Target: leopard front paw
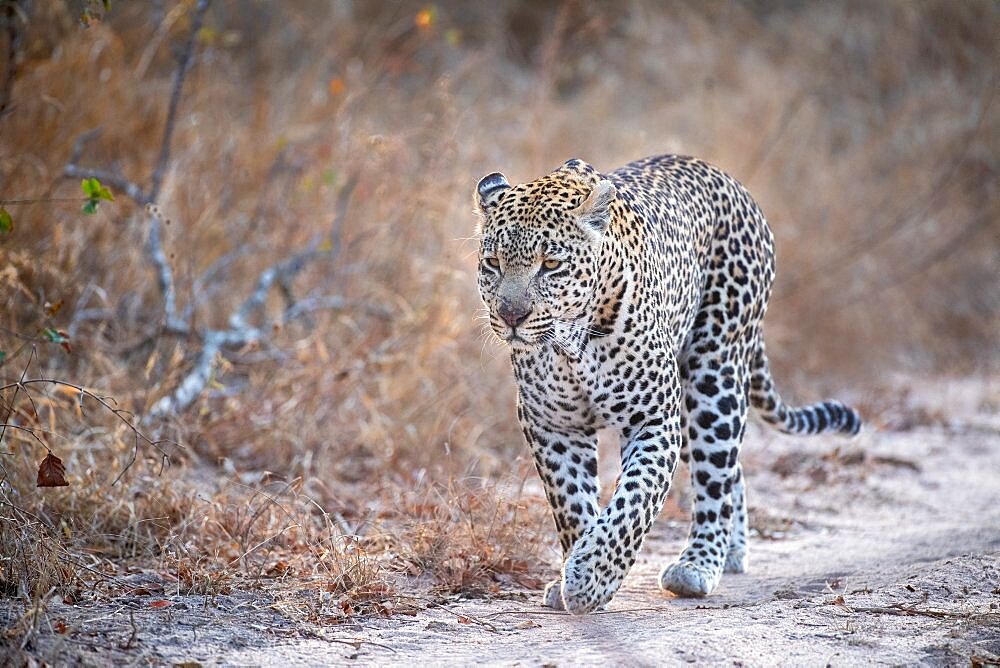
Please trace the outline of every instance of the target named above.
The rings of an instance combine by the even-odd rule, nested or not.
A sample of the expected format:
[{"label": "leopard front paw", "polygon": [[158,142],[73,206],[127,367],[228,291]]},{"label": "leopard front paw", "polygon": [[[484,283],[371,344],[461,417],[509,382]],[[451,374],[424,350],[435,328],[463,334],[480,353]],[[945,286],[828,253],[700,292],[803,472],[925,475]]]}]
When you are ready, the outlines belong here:
[{"label": "leopard front paw", "polygon": [[578,544],[567,560],[564,567],[561,592],[565,611],[576,616],[604,609],[614,596],[624,576],[617,578],[612,578],[610,582],[597,578],[597,567],[600,557],[599,553],[586,550],[586,544]]},{"label": "leopard front paw", "polygon": [[669,566],[663,570],[660,576],[660,587],[664,590],[683,597],[704,597],[713,591],[718,584],[721,577],[721,568],[718,573],[713,569],[687,561],[680,561]]}]

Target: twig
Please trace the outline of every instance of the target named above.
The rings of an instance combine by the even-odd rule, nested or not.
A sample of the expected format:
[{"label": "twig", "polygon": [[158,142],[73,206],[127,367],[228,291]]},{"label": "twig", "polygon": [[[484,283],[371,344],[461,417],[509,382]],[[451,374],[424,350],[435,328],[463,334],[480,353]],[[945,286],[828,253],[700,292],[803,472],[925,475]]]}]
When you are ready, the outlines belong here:
[{"label": "twig", "polygon": [[[81,395],[95,400],[116,417],[131,430],[136,438],[157,450],[161,456],[161,466],[169,463],[169,455],[159,444],[166,442],[161,440],[153,440],[138,429],[129,418],[132,414],[128,411],[115,407],[106,399],[79,385],[52,378],[36,378],[25,380],[24,373],[18,382],[0,386],[0,392],[13,388],[15,389],[15,398],[18,391],[34,384],[48,384],[70,388],[76,391]],[[134,457],[113,482],[117,483],[134,462]],[[0,443],[6,429],[6,425],[0,431]],[[13,402],[10,409],[13,410]]]},{"label": "twig", "polygon": [[866,607],[844,606],[852,612],[902,616],[922,616],[940,619],[976,619],[986,617],[1000,617],[1000,613],[963,613],[929,609],[920,609],[899,604],[884,607],[882,606]]},{"label": "twig", "polygon": [[120,649],[127,650],[132,648],[137,635],[137,629],[134,618],[134,611],[129,607],[129,621],[131,629],[130,637],[124,645],[119,645]]},{"label": "twig", "polygon": [[[398,595],[397,598],[420,601],[430,606],[440,609],[461,619],[466,619],[484,627],[489,631],[495,633],[499,631],[494,625],[481,618],[478,618],[469,614],[455,611],[444,605],[426,597],[416,596]],[[493,615],[486,615],[488,617]]]},{"label": "twig", "polygon": [[7,422],[3,422],[2,426],[4,431],[9,427],[16,430],[21,431],[26,433],[36,440],[41,446],[49,450],[48,446],[41,439],[33,428],[23,426]]},{"label": "twig", "polygon": [[[504,615],[549,616],[547,615],[564,616],[569,616],[568,612],[557,610],[539,610],[517,609],[516,610],[502,611],[485,615],[488,618],[493,618]],[[589,615],[615,615],[632,613],[637,612],[667,612],[677,609],[667,606],[655,606],[651,607],[643,607],[612,610],[599,610],[589,613]],[[699,609],[716,609],[720,610],[729,608],[703,608],[699,607]]]},{"label": "twig", "polygon": [[76,139],[69,159],[63,170],[65,177],[86,178],[94,177],[106,184],[112,186],[119,191],[124,192],[128,197],[141,205],[145,205],[149,201],[141,186],[118,173],[106,170],[81,167],[79,163],[86,144],[100,135],[101,129],[97,127],[83,133]]},{"label": "twig", "polygon": [[[14,386],[14,394],[11,400],[9,408],[3,421],[3,425],[0,429],[0,445],[2,445],[7,429],[10,418],[15,408],[18,392],[23,388],[24,380],[31,362],[31,357],[30,355],[27,363],[26,363],[19,380]],[[10,387],[12,386],[0,387],[0,392]]]},{"label": "twig", "polygon": [[395,654],[398,653],[397,650],[387,645],[364,639],[349,640],[330,637],[320,629],[309,629],[304,632],[317,638],[331,643],[347,645],[353,647],[355,650],[360,649],[361,645],[365,644],[387,650]]}]

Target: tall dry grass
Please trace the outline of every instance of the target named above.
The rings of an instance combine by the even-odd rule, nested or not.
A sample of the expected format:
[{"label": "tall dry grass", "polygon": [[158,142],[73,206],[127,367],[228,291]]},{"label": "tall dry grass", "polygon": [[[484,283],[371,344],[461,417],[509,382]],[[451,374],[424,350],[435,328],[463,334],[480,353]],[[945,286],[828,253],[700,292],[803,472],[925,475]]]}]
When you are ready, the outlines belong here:
[{"label": "tall dry grass", "polygon": [[[190,308],[195,330],[219,326],[248,295],[260,270],[300,248],[329,224],[341,186],[357,173],[336,262],[311,266],[291,287],[299,295],[344,295],[354,305],[271,328],[267,340],[223,353],[206,391],[191,408],[151,428],[173,443],[169,468],[146,446],[120,484],[110,485],[134,452],[129,430],[93,406],[78,413],[72,397],[36,391],[34,408],[5,390],[2,408],[37,434],[8,430],[0,457],[0,580],[11,597],[113,590],[124,567],[157,567],[190,591],[210,591],[293,575],[324,577],[333,592],[386,592],[397,573],[460,589],[504,577],[536,578],[553,552],[513,415],[513,393],[504,352],[479,336],[470,189],[482,173],[502,168],[513,181],[530,180],[575,155],[607,170],[649,153],[680,152],[703,156],[743,180],[763,206],[778,239],[779,273],[767,334],[779,381],[806,399],[822,385],[873,386],[900,371],[997,372],[1000,120],[995,96],[1000,12],[994,2],[909,2],[505,3],[256,3],[217,0],[208,12],[186,84],[160,204],[170,219],[164,238],[182,309]],[[0,198],[44,200],[14,207],[15,231],[0,240],[3,382],[27,375],[68,378],[106,394],[139,416],[174,387],[194,362],[201,340],[162,332],[163,302],[144,248],[149,220],[120,192],[92,218],[79,214],[78,183],[60,176],[78,136],[99,127],[80,160],[146,183],[155,164],[175,65],[174,52],[187,34],[194,3],[116,3],[104,21],[80,28],[74,3],[32,2],[18,56],[11,111],[0,120]],[[47,446],[65,460],[71,485],[54,491],[34,488],[34,468]],[[221,257],[235,251],[239,260],[205,286],[198,278]],[[72,355],[39,335],[47,326],[70,334]],[[277,290],[267,305],[273,318],[284,308]]]}]

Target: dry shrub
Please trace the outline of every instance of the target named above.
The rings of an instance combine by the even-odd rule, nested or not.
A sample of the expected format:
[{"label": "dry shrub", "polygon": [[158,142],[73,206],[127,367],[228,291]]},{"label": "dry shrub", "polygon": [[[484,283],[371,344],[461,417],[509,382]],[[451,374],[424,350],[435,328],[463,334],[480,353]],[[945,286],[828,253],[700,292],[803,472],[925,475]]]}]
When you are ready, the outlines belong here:
[{"label": "dry shrub", "polygon": [[[82,415],[52,394],[41,423],[57,418],[46,445],[65,461],[72,485],[44,492],[32,486],[42,447],[10,432],[5,436],[0,527],[4,589],[39,598],[54,587],[94,586],[127,565],[156,566],[178,582],[179,591],[210,592],[276,578],[320,576],[338,596],[389,591],[396,571],[412,569],[446,589],[487,588],[504,575],[532,584],[552,555],[539,552],[549,520],[535,497],[509,494],[495,482],[523,452],[504,351],[478,335],[471,189],[479,175],[502,168],[514,182],[528,180],[577,155],[605,170],[650,153],[673,151],[705,156],[743,180],[760,201],[777,235],[780,266],[768,331],[774,366],[791,391],[808,375],[809,396],[824,385],[867,384],[880,369],[996,372],[998,363],[997,122],[994,91],[1000,12],[995,2],[659,3],[442,2],[416,20],[425,3],[247,3],[219,0],[209,10],[186,85],[160,204],[171,221],[163,232],[182,310],[197,330],[223,326],[264,268],[294,252],[329,224],[341,186],[357,173],[337,261],[315,264],[290,287],[296,296],[343,295],[349,306],[281,324],[284,302],[276,290],[265,307],[275,325],[264,340],[222,353],[207,389],[191,408],[152,428],[178,444],[167,471],[147,447],[120,484],[110,484],[133,455],[129,433],[104,415]],[[172,50],[187,36],[194,4],[117,3],[105,22],[79,29],[71,2],[37,1],[22,44],[10,113],[0,118],[0,175],[4,198],[44,200],[14,207],[15,230],[0,244],[0,350],[9,353],[0,374],[16,380],[26,359],[16,335],[30,336],[40,358],[31,373],[66,378],[101,391],[140,416],[189,372],[202,339],[164,332],[162,299],[144,249],[149,220],[120,192],[92,218],[79,215],[79,184],[60,177],[77,138],[97,126],[102,133],[84,146],[81,164],[114,168],[145,185],[156,161],[175,64]],[[44,339],[49,327],[69,333],[72,355]],[[204,272],[232,252],[236,258],[206,282]],[[22,395],[12,419],[30,422]]]},{"label": "dry shrub", "polygon": [[419,494],[407,494],[401,501],[401,514],[409,519],[393,541],[393,548],[398,550],[408,573],[415,576],[431,576],[439,591],[499,593],[498,584],[517,584],[523,587],[538,588],[543,584],[539,577],[550,558],[545,547],[550,547],[547,534],[539,531],[548,521],[546,502],[536,496],[525,496],[522,490],[511,486],[508,491],[498,494],[496,487],[473,486],[470,481],[451,481],[447,486],[436,485]]}]

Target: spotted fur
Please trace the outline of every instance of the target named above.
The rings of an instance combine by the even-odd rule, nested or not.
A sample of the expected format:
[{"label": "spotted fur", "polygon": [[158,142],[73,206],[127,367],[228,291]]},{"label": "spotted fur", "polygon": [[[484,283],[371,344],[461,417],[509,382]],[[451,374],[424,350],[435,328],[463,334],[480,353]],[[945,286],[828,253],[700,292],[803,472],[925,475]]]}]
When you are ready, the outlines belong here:
[{"label": "spotted fur", "polygon": [[[703,596],[714,590],[724,571],[743,572],[747,564],[747,509],[739,452],[751,403],[768,422],[789,433],[857,432],[861,422],[855,411],[833,400],[802,408],[787,407],[773,388],[760,331],[774,276],[773,237],[758,207],[741,183],[698,159],[668,155],[643,159],[605,175],[580,160],[570,160],[550,175],[513,187],[499,172],[481,180],[475,197],[482,216],[479,285],[493,331],[508,344],[518,388],[518,417],[552,509],[564,557],[562,577],[547,587],[544,603],[579,615],[609,603],[636,558],[644,538],[660,512],[678,460],[689,461],[695,498],[689,542],[677,561],[662,570],[660,587],[680,595]],[[607,506],[600,508],[597,469],[597,430],[612,427],[620,432],[621,475]]]}]

